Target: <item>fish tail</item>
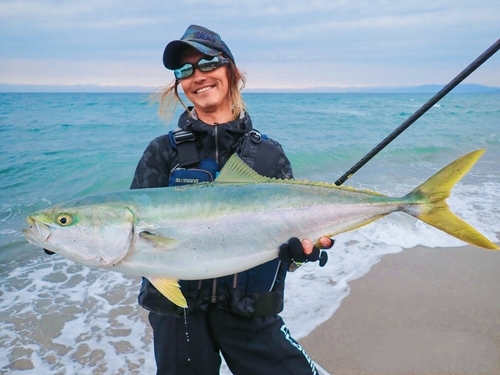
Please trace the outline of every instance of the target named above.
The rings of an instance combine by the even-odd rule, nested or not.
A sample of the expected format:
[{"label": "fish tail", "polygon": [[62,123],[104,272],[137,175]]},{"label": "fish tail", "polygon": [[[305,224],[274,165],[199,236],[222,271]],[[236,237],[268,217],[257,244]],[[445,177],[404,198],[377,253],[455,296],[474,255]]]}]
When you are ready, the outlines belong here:
[{"label": "fish tail", "polygon": [[417,212],[409,208],[406,212],[428,224],[441,230],[465,242],[478,247],[493,250],[500,250],[499,246],[489,240],[469,224],[450,211],[449,207],[445,201],[450,195],[451,191],[454,186],[472,167],[479,159],[486,150],[477,150],[463,156],[449,164],[411,192],[405,198],[415,201],[425,201],[424,209]]}]

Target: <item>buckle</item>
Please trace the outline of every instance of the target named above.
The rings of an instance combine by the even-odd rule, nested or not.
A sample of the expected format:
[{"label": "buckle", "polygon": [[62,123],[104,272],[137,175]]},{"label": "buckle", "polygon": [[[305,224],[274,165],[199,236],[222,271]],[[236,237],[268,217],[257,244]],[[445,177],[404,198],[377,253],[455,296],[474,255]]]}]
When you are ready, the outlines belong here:
[{"label": "buckle", "polygon": [[179,129],[172,132],[173,134],[173,138],[176,145],[188,141],[194,141],[195,137],[193,133],[182,129]]},{"label": "buckle", "polygon": [[253,130],[246,133],[246,136],[250,137],[250,138],[253,142],[257,144],[261,142],[262,138],[262,136],[258,131],[254,130]]}]

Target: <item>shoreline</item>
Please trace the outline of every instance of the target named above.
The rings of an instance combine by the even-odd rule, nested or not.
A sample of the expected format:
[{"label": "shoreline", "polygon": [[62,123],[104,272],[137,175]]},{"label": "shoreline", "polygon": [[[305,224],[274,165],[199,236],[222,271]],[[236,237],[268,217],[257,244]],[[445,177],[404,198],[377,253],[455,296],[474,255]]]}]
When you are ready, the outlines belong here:
[{"label": "shoreline", "polygon": [[500,267],[500,252],[490,251],[465,246],[457,248],[432,248],[418,247],[395,254],[387,255],[364,276],[350,283],[351,291],[334,315],[299,342],[314,361],[331,374],[345,374],[370,375],[375,374],[450,375],[461,374],[500,375],[500,288],[497,279]]}]

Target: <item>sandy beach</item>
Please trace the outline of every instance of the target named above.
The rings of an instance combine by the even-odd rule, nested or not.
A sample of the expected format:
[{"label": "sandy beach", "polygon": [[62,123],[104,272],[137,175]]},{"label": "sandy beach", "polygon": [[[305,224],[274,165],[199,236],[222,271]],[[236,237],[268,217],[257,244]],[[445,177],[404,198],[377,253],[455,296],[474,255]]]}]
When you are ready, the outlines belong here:
[{"label": "sandy beach", "polygon": [[500,374],[500,252],[487,251],[468,246],[457,248],[430,248],[419,247],[397,254],[385,256],[367,275],[350,283],[351,290],[333,317],[318,327],[300,342],[313,359],[332,375],[350,374],[365,375],[377,374],[448,375],[462,374],[487,375]]}]

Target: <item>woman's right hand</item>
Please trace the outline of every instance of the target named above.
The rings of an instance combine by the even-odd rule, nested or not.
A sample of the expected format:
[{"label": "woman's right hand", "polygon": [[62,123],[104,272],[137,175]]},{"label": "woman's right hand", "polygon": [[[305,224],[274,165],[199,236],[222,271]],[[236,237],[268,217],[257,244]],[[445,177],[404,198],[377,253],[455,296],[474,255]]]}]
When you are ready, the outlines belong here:
[{"label": "woman's right hand", "polygon": [[299,263],[319,261],[321,267],[325,265],[328,259],[327,253],[321,249],[329,249],[334,245],[335,240],[328,237],[321,237],[315,246],[308,238],[301,241],[297,237],[293,237],[286,243],[284,243],[280,246],[279,257],[282,261]]}]

